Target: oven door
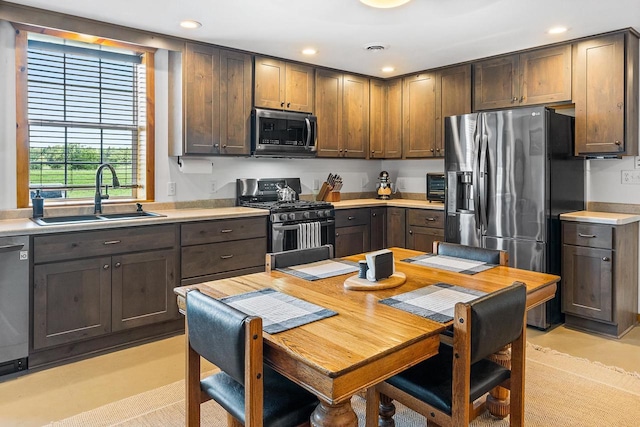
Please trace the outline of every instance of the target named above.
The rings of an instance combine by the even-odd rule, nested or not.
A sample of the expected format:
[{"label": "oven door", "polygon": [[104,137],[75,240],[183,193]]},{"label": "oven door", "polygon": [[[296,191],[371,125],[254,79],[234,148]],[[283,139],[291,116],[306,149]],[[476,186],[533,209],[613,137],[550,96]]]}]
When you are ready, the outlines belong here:
[{"label": "oven door", "polygon": [[[302,233],[305,228],[302,224],[309,224],[314,222],[312,220],[307,222],[295,222],[273,223],[271,227],[270,252],[278,252],[301,249]],[[318,222],[320,229],[320,245],[328,244],[335,245],[335,219],[324,219]]]}]

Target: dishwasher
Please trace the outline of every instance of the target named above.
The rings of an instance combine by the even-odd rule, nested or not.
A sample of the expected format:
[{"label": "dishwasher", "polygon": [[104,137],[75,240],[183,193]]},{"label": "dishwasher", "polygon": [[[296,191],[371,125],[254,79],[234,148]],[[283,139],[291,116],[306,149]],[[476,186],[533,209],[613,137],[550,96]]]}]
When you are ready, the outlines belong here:
[{"label": "dishwasher", "polygon": [[27,369],[28,363],[29,291],[29,236],[15,236],[13,237],[0,237],[0,375],[4,375]]}]

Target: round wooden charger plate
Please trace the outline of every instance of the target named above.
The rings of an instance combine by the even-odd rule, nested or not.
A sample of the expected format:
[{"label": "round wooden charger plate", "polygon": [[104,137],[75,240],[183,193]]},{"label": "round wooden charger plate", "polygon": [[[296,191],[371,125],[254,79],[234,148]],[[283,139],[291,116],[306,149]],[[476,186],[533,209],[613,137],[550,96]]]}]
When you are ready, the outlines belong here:
[{"label": "round wooden charger plate", "polygon": [[406,280],[406,275],[401,272],[395,272],[390,277],[374,282],[364,279],[358,278],[357,274],[346,279],[344,283],[344,288],[351,290],[377,290],[393,288],[402,285]]}]

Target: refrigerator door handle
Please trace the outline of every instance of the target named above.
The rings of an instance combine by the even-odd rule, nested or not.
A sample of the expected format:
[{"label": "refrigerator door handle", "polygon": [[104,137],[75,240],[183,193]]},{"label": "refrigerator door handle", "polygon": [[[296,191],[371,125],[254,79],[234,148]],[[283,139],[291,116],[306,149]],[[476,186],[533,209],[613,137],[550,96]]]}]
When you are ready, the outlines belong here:
[{"label": "refrigerator door handle", "polygon": [[[484,230],[486,230],[488,226],[487,209],[487,168],[488,146],[488,136],[483,125],[482,130],[481,143],[481,147],[479,157],[479,205],[478,209],[480,218],[480,222]],[[484,113],[483,115],[483,123],[484,125]]]},{"label": "refrigerator door handle", "polygon": [[480,231],[481,228],[480,214],[479,207],[480,209],[479,196],[480,198],[479,189],[480,156],[481,146],[481,139],[483,114],[478,114],[475,128],[473,136],[474,140],[474,149],[477,149],[477,154],[473,164],[472,176],[473,196],[473,207],[475,222],[475,228]]}]

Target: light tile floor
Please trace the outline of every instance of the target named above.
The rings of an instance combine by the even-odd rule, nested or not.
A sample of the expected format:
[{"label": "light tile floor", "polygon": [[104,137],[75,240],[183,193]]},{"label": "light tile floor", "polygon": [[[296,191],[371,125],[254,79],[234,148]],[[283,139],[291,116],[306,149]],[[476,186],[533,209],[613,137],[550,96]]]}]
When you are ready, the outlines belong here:
[{"label": "light tile floor", "polygon": [[[0,379],[0,426],[24,427],[39,426],[121,399],[174,382],[184,377],[184,336],[177,336],[151,343],[32,373],[10,379]],[[611,339],[575,331],[559,326],[551,330],[543,332],[531,328],[527,331],[528,341],[538,345],[632,371],[640,372],[640,326],[636,328],[619,340]],[[213,368],[208,364],[203,364],[203,371]]]}]

